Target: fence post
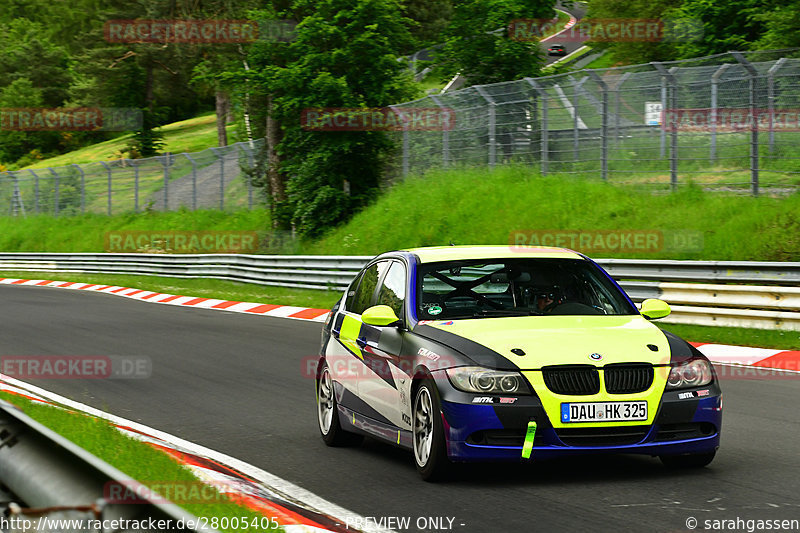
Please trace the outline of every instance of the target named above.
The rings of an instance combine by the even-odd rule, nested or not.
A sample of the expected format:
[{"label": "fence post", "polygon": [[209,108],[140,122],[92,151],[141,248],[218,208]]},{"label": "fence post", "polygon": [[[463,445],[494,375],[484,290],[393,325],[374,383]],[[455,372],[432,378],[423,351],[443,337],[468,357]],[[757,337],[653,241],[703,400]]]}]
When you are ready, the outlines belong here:
[{"label": "fence post", "polygon": [[5,171],[7,179],[13,180],[13,189],[10,201],[10,215],[17,217],[20,212],[25,216],[25,210],[24,203],[22,200],[21,193],[19,187],[18,178],[15,171]]},{"label": "fence post", "polygon": [[[16,216],[15,197],[16,193],[12,191],[12,194],[9,200],[9,210],[8,214],[12,216]],[[9,180],[9,184],[13,176],[12,171],[3,171],[0,175],[0,189],[2,189],[3,181],[3,174],[5,174],[5,178]]]},{"label": "fence post", "polygon": [[81,176],[80,181],[81,203],[81,214],[85,213],[85,174],[81,166],[77,164],[72,164],[77,169]]},{"label": "fence post", "polygon": [[631,72],[627,72],[622,75],[614,86],[615,100],[615,145],[619,145],[620,141],[621,111],[621,103],[620,92],[622,86],[632,74]]},{"label": "fence post", "polygon": [[19,186],[19,181],[16,172],[9,171],[7,174],[13,178],[14,182],[14,186],[13,197],[12,201],[14,204],[14,216],[17,216],[20,211],[23,217],[26,215],[24,203],[22,198],[21,193]]},{"label": "fence post", "polygon": [[573,109],[573,158],[574,162],[577,162],[579,158],[579,144],[580,140],[579,133],[579,121],[578,106],[579,92],[581,87],[589,78],[589,76],[584,76],[581,80],[576,82],[574,78],[570,76],[573,81],[573,97],[574,101],[572,105]]},{"label": "fence post", "polygon": [[542,108],[541,117],[540,155],[541,171],[542,175],[547,175],[549,168],[549,147],[548,124],[548,110],[549,104],[548,95],[542,86],[533,79],[526,77],[525,81],[529,83],[534,89],[540,98]]},{"label": "fence post", "polygon": [[783,66],[787,59],[785,58],[781,58],[767,71],[768,91],[769,130],[769,151],[771,154],[774,150],[775,135],[774,137],[774,106],[775,96],[774,77],[778,70]]},{"label": "fence post", "polygon": [[163,168],[163,179],[164,183],[163,188],[163,202],[164,206],[163,208],[165,212],[169,209],[168,205],[169,183],[169,173],[170,159],[170,155],[167,151],[163,156],[160,156]]},{"label": "fence post", "polygon": [[[674,67],[668,70],[659,62],[650,63],[656,68],[661,75],[662,81],[662,113],[665,118],[669,120],[670,124],[669,128],[671,141],[670,150],[670,186],[673,191],[677,189],[678,182],[677,177],[678,145],[676,115],[675,110],[677,106],[677,81],[674,75],[678,67]],[[662,158],[664,154],[665,142],[666,124],[662,124]]]},{"label": "fence post", "polygon": [[134,172],[134,207],[135,213],[139,213],[139,170],[137,161],[130,159],[124,160],[124,162],[128,162],[133,168]]},{"label": "fence post", "polygon": [[728,68],[730,68],[731,64],[723,64],[715,71],[711,78],[711,114],[710,118],[711,134],[709,159],[711,163],[715,162],[717,157],[717,135],[718,113],[718,84],[720,78]]},{"label": "fence post", "polygon": [[191,157],[189,153],[182,153],[181,155],[185,156],[192,166],[192,210],[197,210],[197,163],[195,159]]},{"label": "fence post", "polygon": [[[673,191],[677,189],[678,181],[678,155],[679,151],[678,146],[678,132],[677,115],[673,113],[673,127],[671,131],[670,162],[670,172],[671,188]],[[672,68],[668,72],[672,83],[670,105],[673,110],[677,109],[678,103],[678,86],[675,74],[679,69],[677,66]]]},{"label": "fence post", "polygon": [[408,127],[408,121],[404,120],[403,110],[394,106],[388,106],[397,116],[398,119],[402,125],[402,149],[401,172],[401,176],[404,180],[409,175],[410,169],[410,143]]},{"label": "fence post", "polygon": [[[667,116],[667,109],[668,105],[667,100],[667,85],[666,78],[662,73],[661,78],[661,101],[662,115],[666,120]],[[660,158],[663,159],[666,157],[666,127],[665,120],[662,120],[662,125],[660,135]],[[659,63],[657,67],[660,73],[664,71],[663,67]]]},{"label": "fence post", "polygon": [[488,104],[488,163],[490,170],[495,168],[496,161],[496,103],[492,97],[488,94],[482,86],[473,86],[476,90],[484,99]]},{"label": "fence post", "polygon": [[758,73],[751,63],[747,61],[741,53],[736,51],[730,53],[747,71],[749,75],[749,115],[751,135],[750,146],[751,182],[751,189],[753,196],[759,195],[759,155],[758,136],[759,132],[758,125],[758,115],[756,89],[756,80]]},{"label": "fence post", "polygon": [[57,218],[59,214],[60,188],[60,178],[59,176],[53,167],[48,167],[51,173],[54,177],[54,216]]},{"label": "fence post", "polygon": [[602,94],[601,129],[601,177],[606,182],[608,178],[608,86],[597,73],[595,70],[588,70],[587,73],[597,83],[601,90]]},{"label": "fence post", "polygon": [[[253,205],[253,195],[252,178],[251,173],[247,172],[245,173],[247,180],[248,204],[248,209],[252,211]],[[247,157],[248,163],[248,171],[252,171],[253,165],[252,146],[249,150],[244,147],[244,143],[241,142],[236,144],[241,152]]]},{"label": "fence post", "polygon": [[218,158],[220,167],[220,211],[224,211],[224,194],[225,186],[224,177],[225,173],[224,168],[224,154],[221,155],[220,148],[213,147],[209,149],[215,154],[215,156]]},{"label": "fence post", "polygon": [[[449,131],[446,125],[442,132],[442,157],[443,167],[446,168],[449,166]],[[445,111],[445,107],[437,96],[430,95],[430,99],[441,109],[443,113],[449,113],[449,111]]]},{"label": "fence post", "polygon": [[34,176],[34,192],[35,200],[34,198],[35,213],[39,215],[39,201],[40,195],[39,178],[37,174],[35,173],[33,169],[28,169],[29,173]]},{"label": "fence post", "polygon": [[106,169],[107,173],[107,189],[108,193],[107,206],[107,215],[111,217],[112,211],[112,171],[110,166],[104,161],[100,161],[101,165]]}]

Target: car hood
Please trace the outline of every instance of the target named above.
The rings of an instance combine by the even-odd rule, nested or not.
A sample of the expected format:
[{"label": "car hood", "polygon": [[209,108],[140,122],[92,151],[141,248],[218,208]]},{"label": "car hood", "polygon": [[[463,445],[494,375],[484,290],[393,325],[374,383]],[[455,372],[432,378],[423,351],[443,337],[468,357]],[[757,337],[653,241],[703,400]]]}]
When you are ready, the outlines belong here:
[{"label": "car hood", "polygon": [[[586,364],[601,366],[613,363],[632,362],[645,362],[657,365],[665,365],[670,363],[670,350],[667,338],[660,329],[639,315],[611,316],[563,316],[535,316],[471,319],[467,320],[429,321],[424,324],[446,334],[438,337],[442,341],[453,335],[469,340],[499,354],[521,370],[535,370],[547,365]],[[518,355],[520,349],[524,355]]]}]

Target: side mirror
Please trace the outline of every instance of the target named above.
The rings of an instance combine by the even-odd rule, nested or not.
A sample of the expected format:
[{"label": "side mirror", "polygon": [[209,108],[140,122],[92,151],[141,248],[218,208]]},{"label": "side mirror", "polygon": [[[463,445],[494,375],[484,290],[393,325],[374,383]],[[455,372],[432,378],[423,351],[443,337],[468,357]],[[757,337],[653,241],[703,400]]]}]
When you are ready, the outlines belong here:
[{"label": "side mirror", "polygon": [[366,324],[376,326],[386,326],[398,324],[400,320],[391,307],[384,305],[376,305],[365,310],[362,314],[362,321]]},{"label": "side mirror", "polygon": [[647,299],[642,302],[640,312],[647,320],[653,320],[663,318],[669,315],[671,312],[670,306],[665,301],[658,299]]}]

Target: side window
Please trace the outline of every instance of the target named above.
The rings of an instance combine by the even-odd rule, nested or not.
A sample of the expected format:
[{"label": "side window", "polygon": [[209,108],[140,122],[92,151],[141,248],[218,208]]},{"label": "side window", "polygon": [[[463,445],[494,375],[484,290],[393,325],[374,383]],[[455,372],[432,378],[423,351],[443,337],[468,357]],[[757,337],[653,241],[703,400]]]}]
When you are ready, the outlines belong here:
[{"label": "side window", "polygon": [[353,297],[352,303],[347,310],[357,314],[361,314],[369,307],[381,274],[387,265],[388,261],[383,261],[371,266],[364,271],[359,284]]},{"label": "side window", "polygon": [[361,280],[363,277],[363,273],[362,271],[351,284],[349,288],[347,296],[345,302],[345,310],[349,311],[352,309],[354,298]]},{"label": "side window", "polygon": [[395,261],[391,265],[384,279],[379,292],[377,305],[386,305],[392,308],[398,317],[403,318],[403,308],[406,292],[406,277],[405,268],[402,263]]}]

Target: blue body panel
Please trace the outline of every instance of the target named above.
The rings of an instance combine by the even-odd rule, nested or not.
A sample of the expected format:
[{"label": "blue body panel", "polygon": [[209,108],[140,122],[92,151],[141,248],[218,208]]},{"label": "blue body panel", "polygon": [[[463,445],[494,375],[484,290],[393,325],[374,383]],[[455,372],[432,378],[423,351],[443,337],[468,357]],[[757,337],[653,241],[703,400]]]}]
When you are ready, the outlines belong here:
[{"label": "blue body panel", "polygon": [[[711,396],[698,401],[693,418],[683,421],[687,423],[712,423],[716,431],[707,436],[682,440],[656,441],[660,427],[658,423],[652,425],[646,435],[638,443],[608,446],[597,445],[585,446],[566,445],[548,423],[541,424],[537,431],[537,437],[530,460],[538,460],[586,454],[621,453],[656,455],[697,454],[715,451],[719,447],[722,418],[721,396]],[[475,405],[443,401],[442,407],[448,454],[451,460],[460,462],[479,461],[521,461],[522,446],[500,446],[468,443],[468,437],[478,431],[506,429],[492,405]]]}]

